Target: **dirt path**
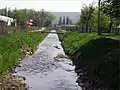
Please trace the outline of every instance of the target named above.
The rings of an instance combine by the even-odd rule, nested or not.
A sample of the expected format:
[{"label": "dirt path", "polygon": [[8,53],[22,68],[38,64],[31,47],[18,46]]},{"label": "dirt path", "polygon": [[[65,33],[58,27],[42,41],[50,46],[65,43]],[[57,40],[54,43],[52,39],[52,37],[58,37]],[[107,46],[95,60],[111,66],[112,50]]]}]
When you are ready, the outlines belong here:
[{"label": "dirt path", "polygon": [[[26,77],[26,82],[29,86],[29,90],[81,90],[81,88],[77,85],[76,80],[76,74],[74,72],[74,66],[69,65],[72,63],[71,61],[64,58],[54,59],[56,56],[60,54],[65,55],[57,34],[52,34],[50,33],[41,43],[38,48],[36,52],[32,56],[28,56],[23,59],[20,65],[22,67],[17,67],[15,71],[18,73],[16,74]],[[55,30],[51,31],[54,32],[55,32]]]}]

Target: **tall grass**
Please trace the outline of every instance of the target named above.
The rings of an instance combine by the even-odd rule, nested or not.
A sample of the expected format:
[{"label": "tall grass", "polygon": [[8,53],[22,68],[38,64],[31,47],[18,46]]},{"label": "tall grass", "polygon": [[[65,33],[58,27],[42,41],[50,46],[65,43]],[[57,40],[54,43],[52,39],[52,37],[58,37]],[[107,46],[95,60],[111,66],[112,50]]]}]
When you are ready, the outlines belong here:
[{"label": "tall grass", "polygon": [[19,62],[19,58],[23,57],[24,55],[25,57],[26,52],[29,51],[35,51],[36,47],[43,39],[43,38],[47,35],[40,32],[21,32],[19,33],[9,34],[5,35],[1,35],[0,38],[0,72],[4,72],[12,70],[13,67]]},{"label": "tall grass", "polygon": [[94,40],[95,39],[104,37],[109,38],[120,38],[120,35],[105,36],[98,36],[97,33],[83,33],[68,31],[70,32],[63,33],[65,34],[61,34],[59,35],[61,42],[62,40],[62,44],[64,48],[66,54],[71,56],[76,52],[78,48],[82,46],[84,44],[91,40]]},{"label": "tall grass", "polygon": [[[103,88],[107,90],[118,90],[119,86],[119,77],[120,79],[119,72],[119,63],[120,47],[120,43],[119,38],[120,40],[120,35],[106,36],[99,36],[95,33],[84,33],[72,32],[68,32],[61,35],[61,33],[59,36],[62,42],[62,44],[67,55],[68,54],[70,56],[75,66],[75,70],[79,77],[78,78],[77,82],[78,82],[80,86],[85,88],[85,90],[89,90],[87,88],[89,87],[90,90],[98,90],[99,87],[102,90]],[[79,74],[82,73],[83,75]],[[113,40],[116,39],[118,40]],[[82,86],[81,84],[82,82]],[[114,39],[111,39],[112,38]]]}]

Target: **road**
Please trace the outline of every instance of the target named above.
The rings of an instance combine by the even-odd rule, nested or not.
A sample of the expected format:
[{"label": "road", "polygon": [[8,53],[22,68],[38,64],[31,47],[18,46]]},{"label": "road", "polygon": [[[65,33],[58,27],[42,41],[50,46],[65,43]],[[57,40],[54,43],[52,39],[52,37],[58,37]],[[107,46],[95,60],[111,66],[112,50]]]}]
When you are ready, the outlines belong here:
[{"label": "road", "polygon": [[[77,85],[76,80],[77,76],[75,72],[74,71],[74,66],[70,65],[72,64],[71,60],[64,58],[54,58],[57,56],[64,56],[65,54],[62,47],[57,34],[53,33],[49,33],[47,37],[40,43],[36,52],[31,56],[27,56],[21,61],[20,66],[15,69],[16,73],[19,75],[26,77],[26,82],[29,86],[29,90],[83,90]],[[57,32],[54,30],[52,30],[52,32]]]}]

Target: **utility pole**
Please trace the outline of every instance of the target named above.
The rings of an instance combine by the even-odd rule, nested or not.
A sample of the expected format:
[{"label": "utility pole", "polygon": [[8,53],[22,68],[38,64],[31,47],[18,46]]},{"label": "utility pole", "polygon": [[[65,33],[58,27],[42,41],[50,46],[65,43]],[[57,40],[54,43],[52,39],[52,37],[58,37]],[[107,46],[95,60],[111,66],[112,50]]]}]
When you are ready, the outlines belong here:
[{"label": "utility pole", "polygon": [[98,3],[98,35],[101,35],[101,29],[100,26],[101,28],[100,21],[100,4],[101,0],[99,0]]}]

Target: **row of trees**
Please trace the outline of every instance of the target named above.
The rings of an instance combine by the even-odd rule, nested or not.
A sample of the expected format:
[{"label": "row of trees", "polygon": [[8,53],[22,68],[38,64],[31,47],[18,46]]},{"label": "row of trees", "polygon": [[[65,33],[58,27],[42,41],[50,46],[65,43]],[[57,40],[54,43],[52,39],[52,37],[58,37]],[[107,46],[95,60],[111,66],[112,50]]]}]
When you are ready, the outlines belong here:
[{"label": "row of trees", "polygon": [[[101,3],[100,12],[100,28],[103,30],[107,30],[109,31],[113,28],[115,28],[119,26],[120,24],[120,0],[111,0],[110,2],[106,2],[109,0],[105,1],[107,0],[103,0]],[[85,29],[86,30],[90,29],[95,31],[96,30],[98,29],[98,7],[96,6],[92,3],[93,4],[91,4],[88,6],[84,5],[82,9],[81,8],[81,13],[80,18],[77,24],[77,26],[78,26]]]},{"label": "row of trees", "polygon": [[[92,4],[91,4],[88,6],[84,5],[82,9],[81,8],[81,13],[79,22],[77,24],[79,27],[84,28],[87,30],[89,29],[96,30],[97,30],[98,24],[98,12],[97,7]],[[107,28],[109,24],[109,17],[105,16],[101,11],[101,17],[100,21],[101,23],[101,27]]]},{"label": "row of trees", "polygon": [[38,27],[42,27],[45,26],[46,27],[52,24],[52,20],[56,19],[54,18],[56,17],[52,14],[48,12],[44,11],[44,9],[40,10],[41,11],[36,11],[32,9],[22,9],[18,10],[16,9],[12,10],[9,8],[10,9],[4,8],[2,9],[0,9],[0,15],[8,16],[9,17],[13,18],[17,20],[17,24],[20,26],[24,27],[26,24],[26,22],[30,20],[31,18],[33,21],[33,25]]},{"label": "row of trees", "polygon": [[103,0],[101,3],[101,11],[110,18],[109,30],[110,28],[111,30],[112,26],[117,27],[120,25],[120,0]]},{"label": "row of trees", "polygon": [[60,16],[58,23],[58,25],[71,25],[72,23],[72,21],[70,17],[69,16],[65,17],[64,15],[64,17]]}]

